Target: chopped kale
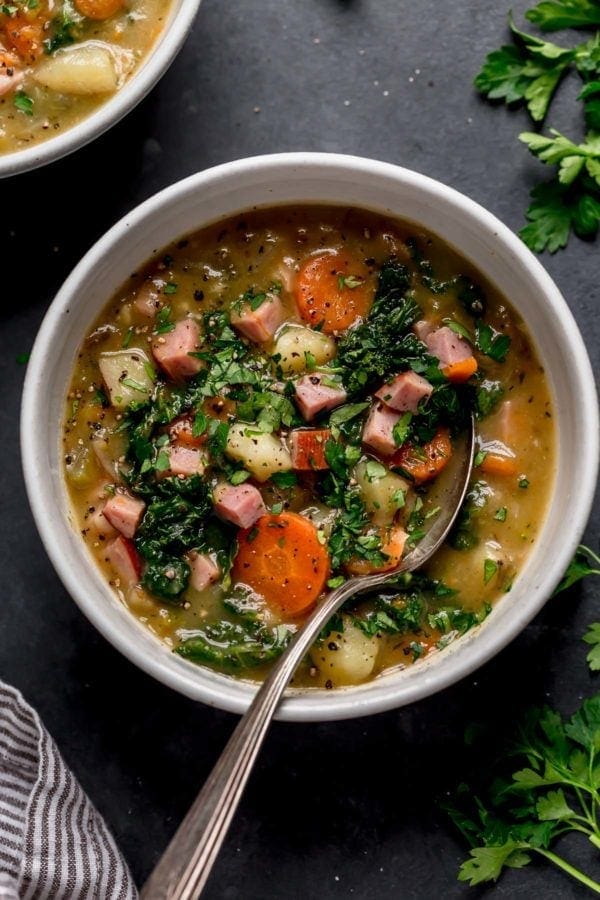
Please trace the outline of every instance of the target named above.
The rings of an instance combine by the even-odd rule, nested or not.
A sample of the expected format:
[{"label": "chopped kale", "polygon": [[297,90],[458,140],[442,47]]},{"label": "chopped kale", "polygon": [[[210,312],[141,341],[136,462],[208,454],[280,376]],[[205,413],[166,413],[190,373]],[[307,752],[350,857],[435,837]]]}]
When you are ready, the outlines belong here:
[{"label": "chopped kale", "polygon": [[293,629],[285,625],[279,625],[271,629],[256,624],[250,621],[242,623],[234,623],[223,620],[208,625],[204,628],[185,633],[182,641],[176,649],[177,654],[193,661],[211,665],[226,670],[236,670],[260,666],[276,658],[284,650],[292,636]]}]

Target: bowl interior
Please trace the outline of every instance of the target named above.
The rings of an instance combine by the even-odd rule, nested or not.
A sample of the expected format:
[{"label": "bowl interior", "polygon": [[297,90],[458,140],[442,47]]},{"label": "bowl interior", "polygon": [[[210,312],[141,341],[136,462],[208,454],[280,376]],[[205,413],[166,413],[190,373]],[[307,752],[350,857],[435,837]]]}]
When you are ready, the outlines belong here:
[{"label": "bowl interior", "polygon": [[65,586],[89,618],[109,640],[144,670],[186,695],[238,713],[247,708],[255,689],[252,685],[198,667],[170,653],[117,601],[72,525],[62,471],[60,431],[65,393],[79,346],[97,313],[137,267],[172,241],[208,223],[250,207],[299,202],[343,204],[362,207],[422,224],[459,250],[507,296],[525,320],[549,379],[557,420],[558,448],[553,499],[536,543],[511,592],[499,602],[483,624],[436,655],[402,671],[385,674],[365,685],[331,691],[291,691],[280,707],[279,718],[291,720],[328,720],[357,716],[405,704],[428,695],[467,675],[509,642],[539,610],[565,570],[585,526],[593,496],[598,464],[598,411],[592,371],[579,331],[559,291],[539,263],[517,238],[493,216],[462,195],[418,174],[386,164],[324,154],[287,154],[227,164],[186,179],[147,201],[114,227],[90,250],[59,292],[44,321],[29,363],[21,421],[40,423],[32,440],[30,430],[22,451],[29,498],[46,549]]},{"label": "bowl interior", "polygon": [[156,41],[132,76],[120,90],[77,124],[60,134],[27,148],[0,155],[0,178],[31,170],[50,163],[84,146],[115,124],[137,105],[160,79],[176,56],[192,24],[201,0],[172,0],[166,21]]}]

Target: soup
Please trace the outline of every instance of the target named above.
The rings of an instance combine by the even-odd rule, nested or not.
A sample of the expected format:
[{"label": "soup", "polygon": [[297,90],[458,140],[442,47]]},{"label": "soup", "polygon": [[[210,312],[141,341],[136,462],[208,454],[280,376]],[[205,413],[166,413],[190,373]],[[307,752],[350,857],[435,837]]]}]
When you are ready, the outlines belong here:
[{"label": "soup", "polygon": [[63,438],[66,477],[75,524],[116,595],[147,628],[184,658],[245,678],[261,679],[322,594],[353,575],[391,570],[421,540],[436,515],[445,470],[472,412],[476,414],[478,451],[467,499],[448,541],[423,572],[400,575],[393,588],[349,603],[331,622],[296,673],[294,685],[330,688],[364,681],[437,652],[484,619],[497,599],[509,590],[538,533],[552,487],[554,467],[553,411],[545,376],[523,322],[509,303],[448,245],[418,227],[366,211],[336,207],[296,206],[252,211],[204,229],[161,252],[112,299],[92,327],[79,353],[68,395]]},{"label": "soup", "polygon": [[11,152],[25,148],[71,128],[118,92],[150,50],[165,24],[171,5],[163,0],[58,0],[15,0],[0,7],[0,152]]}]

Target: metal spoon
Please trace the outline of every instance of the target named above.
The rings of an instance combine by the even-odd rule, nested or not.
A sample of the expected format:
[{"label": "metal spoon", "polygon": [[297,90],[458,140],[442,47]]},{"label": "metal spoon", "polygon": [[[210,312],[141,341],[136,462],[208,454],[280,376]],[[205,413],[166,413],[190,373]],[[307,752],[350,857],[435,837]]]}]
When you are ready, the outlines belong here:
[{"label": "metal spoon", "polygon": [[463,452],[455,452],[444,474],[446,487],[443,498],[438,498],[440,510],[426,534],[415,548],[404,557],[397,569],[383,573],[352,578],[328,595],[313,612],[275,664],[247,711],[238,724],[210,775],[141,892],[141,900],[194,900],[200,896],[231,822],[275,711],[295,670],[327,622],[346,600],[353,596],[393,582],[399,573],[413,571],[427,562],[443,543],[465,498],[473,465],[475,441],[475,425],[472,417]]}]

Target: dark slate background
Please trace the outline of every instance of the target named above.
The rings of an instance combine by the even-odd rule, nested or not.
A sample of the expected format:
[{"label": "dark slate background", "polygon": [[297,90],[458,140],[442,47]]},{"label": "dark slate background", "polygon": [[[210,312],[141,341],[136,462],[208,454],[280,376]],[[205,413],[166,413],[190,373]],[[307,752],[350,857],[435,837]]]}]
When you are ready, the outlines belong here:
[{"label": "dark slate background", "polygon": [[[18,416],[24,369],[15,356],[29,350],[48,303],[76,261],[104,231],[133,206],[166,185],[212,164],[261,153],[302,149],[353,153],[399,163],[447,182],[482,203],[514,229],[521,227],[529,189],[543,172],[516,140],[517,131],[531,127],[526,115],[489,107],[472,92],[472,78],[485,54],[505,40],[508,1],[484,0],[204,0],[195,27],[178,59],[148,99],[112,132],[77,154],[44,170],[0,183],[2,287],[0,298],[1,447],[0,568],[2,575],[0,670],[39,710],[67,760],[113,830],[140,884],[147,876],[230,734],[235,717],[187,701],[139,672],[97,635],[64,591],[44,554],[27,506],[19,463]],[[582,897],[586,892],[557,871],[538,866],[504,876],[497,888],[477,892],[457,883],[455,874],[466,849],[439,807],[440,797],[455,783],[487,768],[488,753],[464,749],[463,730],[474,719],[492,726],[495,741],[510,731],[520,707],[549,700],[568,713],[598,686],[586,669],[581,635],[598,614],[598,583],[589,582],[552,601],[514,644],[472,677],[442,694],[412,707],[366,719],[325,725],[275,724],[205,895],[209,900],[313,900],[458,897]],[[600,333],[597,245],[573,240],[568,250],[544,261],[577,317],[596,366]],[[580,126],[574,100],[579,84],[576,77],[563,85],[552,123],[574,134]],[[583,843],[576,843],[573,856],[598,876],[600,867]],[[596,513],[585,538],[597,549],[600,521]],[[512,2],[517,15],[526,3]]]}]

